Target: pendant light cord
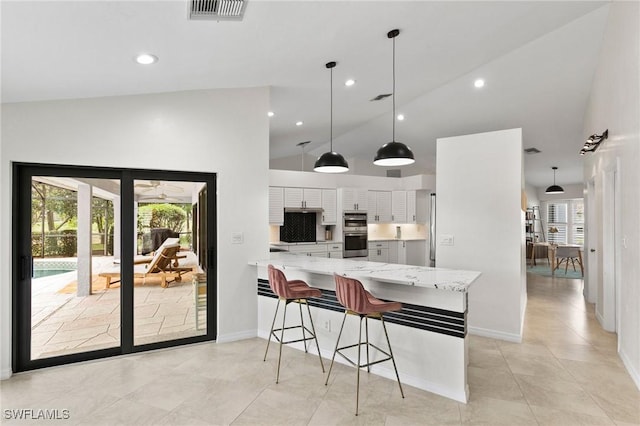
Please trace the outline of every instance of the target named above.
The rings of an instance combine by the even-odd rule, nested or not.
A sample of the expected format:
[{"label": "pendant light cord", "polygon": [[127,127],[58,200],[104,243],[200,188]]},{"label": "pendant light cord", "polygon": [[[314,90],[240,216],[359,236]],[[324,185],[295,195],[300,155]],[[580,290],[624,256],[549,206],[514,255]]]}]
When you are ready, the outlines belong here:
[{"label": "pendant light cord", "polygon": [[392,120],[393,120],[392,127],[392,142],[395,142],[395,123],[396,119],[395,115],[395,37],[392,38],[393,45],[393,49],[392,72],[392,106],[393,111]]},{"label": "pendant light cord", "polygon": [[332,144],[333,140],[332,134],[333,124],[332,126],[333,112],[333,106],[332,108],[333,102],[333,68],[330,68],[330,151],[333,152]]}]

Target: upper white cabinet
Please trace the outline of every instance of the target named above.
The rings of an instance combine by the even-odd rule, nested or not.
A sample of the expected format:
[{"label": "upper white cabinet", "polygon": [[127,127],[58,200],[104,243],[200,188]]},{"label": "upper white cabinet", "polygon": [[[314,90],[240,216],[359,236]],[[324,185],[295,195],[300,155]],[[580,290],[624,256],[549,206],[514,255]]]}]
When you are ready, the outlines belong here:
[{"label": "upper white cabinet", "polygon": [[417,217],[416,204],[416,195],[417,191],[413,190],[411,191],[406,191],[407,195],[407,223],[411,223],[413,224],[418,223]]},{"label": "upper white cabinet", "polygon": [[284,221],[284,188],[280,187],[269,187],[269,225],[283,225]]},{"label": "upper white cabinet", "polygon": [[419,224],[426,224],[429,219],[429,195],[428,191],[419,190],[421,191],[409,190],[411,191],[407,191],[407,219],[406,223]]},{"label": "upper white cabinet", "polygon": [[408,208],[407,195],[408,191],[401,190],[397,191],[392,191],[392,223],[409,223],[407,220],[407,214]]},{"label": "upper white cabinet", "polygon": [[368,191],[367,214],[368,223],[372,224],[379,223],[392,223],[392,195],[391,191]]},{"label": "upper white cabinet", "polygon": [[354,188],[338,188],[338,196],[339,204],[343,211],[367,211],[367,195],[368,191],[366,189]]},{"label": "upper white cabinet", "polygon": [[284,208],[315,208],[319,209],[322,208],[322,190],[314,188],[284,188]]},{"label": "upper white cabinet", "polygon": [[335,225],[337,222],[337,191],[334,189],[321,189],[322,197],[322,206],[323,210],[322,217],[322,225]]}]

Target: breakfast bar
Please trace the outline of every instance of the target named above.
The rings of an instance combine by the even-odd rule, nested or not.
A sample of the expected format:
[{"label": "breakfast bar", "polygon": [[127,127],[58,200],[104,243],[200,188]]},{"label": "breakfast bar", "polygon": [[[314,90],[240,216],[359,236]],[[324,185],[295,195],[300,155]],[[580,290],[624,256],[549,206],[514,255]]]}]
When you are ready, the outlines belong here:
[{"label": "breakfast bar", "polygon": [[[402,310],[384,315],[402,382],[461,402],[467,402],[469,397],[467,378],[468,353],[467,316],[468,309],[467,292],[471,284],[480,276],[480,272],[341,259],[323,258],[290,253],[271,253],[270,258],[249,262],[257,267],[258,319],[258,336],[268,338],[277,299],[268,284],[267,266],[271,264],[285,272],[288,280],[300,279],[322,291],[322,297],[310,299],[311,312],[323,358],[330,359],[333,353],[344,310],[336,299],[334,274],[357,279],[377,298],[401,302],[403,306]],[[370,372],[395,380],[393,369],[380,364],[372,367]],[[376,344],[384,345],[384,336],[380,327],[372,328],[370,339]],[[344,328],[343,337],[349,341],[357,341],[357,330]],[[304,349],[299,343],[297,349]],[[337,357],[336,362],[342,361]]]}]

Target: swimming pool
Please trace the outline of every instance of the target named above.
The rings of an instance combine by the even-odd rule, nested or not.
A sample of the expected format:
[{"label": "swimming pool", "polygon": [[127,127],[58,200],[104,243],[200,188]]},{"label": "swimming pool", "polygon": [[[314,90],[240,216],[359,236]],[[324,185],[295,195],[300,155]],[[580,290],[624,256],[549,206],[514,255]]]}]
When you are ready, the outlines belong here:
[{"label": "swimming pool", "polygon": [[40,278],[44,277],[51,276],[68,272],[77,271],[74,269],[40,269],[36,270],[34,269],[32,278]]},{"label": "swimming pool", "polygon": [[33,279],[51,276],[74,271],[77,271],[77,260],[73,259],[34,259],[33,270]]}]

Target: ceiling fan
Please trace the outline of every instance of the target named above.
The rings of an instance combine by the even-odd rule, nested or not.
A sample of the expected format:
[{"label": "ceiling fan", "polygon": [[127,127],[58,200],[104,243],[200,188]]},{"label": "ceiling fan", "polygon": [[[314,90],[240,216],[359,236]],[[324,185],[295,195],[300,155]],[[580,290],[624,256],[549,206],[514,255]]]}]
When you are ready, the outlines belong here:
[{"label": "ceiling fan", "polygon": [[155,180],[151,180],[147,182],[149,183],[143,181],[135,184],[134,187],[137,188],[141,188],[141,192],[147,192],[161,187],[164,189],[171,191],[175,191],[177,192],[182,191],[182,187],[168,183]]},{"label": "ceiling fan", "polygon": [[138,201],[143,202],[181,202],[182,200],[175,198],[167,196],[168,195],[163,192],[159,193],[161,194],[156,195],[152,195],[140,197],[139,196]]}]

